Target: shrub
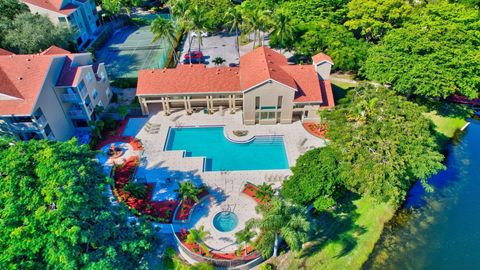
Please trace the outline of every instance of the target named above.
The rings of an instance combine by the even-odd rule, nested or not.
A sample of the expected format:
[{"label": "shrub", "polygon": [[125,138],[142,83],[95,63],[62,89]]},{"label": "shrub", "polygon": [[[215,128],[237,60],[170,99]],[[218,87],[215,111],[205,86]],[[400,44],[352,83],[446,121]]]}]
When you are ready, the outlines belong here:
[{"label": "shrub", "polygon": [[146,190],[145,185],[137,183],[129,183],[127,184],[126,184],[123,190],[125,191],[123,192],[128,192],[133,196],[136,198],[145,199],[146,197]]}]

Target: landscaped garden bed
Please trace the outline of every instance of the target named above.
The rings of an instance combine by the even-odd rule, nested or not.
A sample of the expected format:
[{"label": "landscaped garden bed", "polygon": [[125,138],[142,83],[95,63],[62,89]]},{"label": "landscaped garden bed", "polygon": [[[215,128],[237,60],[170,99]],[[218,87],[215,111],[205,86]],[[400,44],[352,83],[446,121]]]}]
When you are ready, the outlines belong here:
[{"label": "landscaped garden bed", "polygon": [[310,122],[307,122],[303,123],[304,128],[311,134],[319,138],[325,139],[325,133],[326,135],[327,128],[325,124],[322,124]]},{"label": "landscaped garden bed", "polygon": [[[175,216],[175,220],[182,221],[186,221],[188,220],[192,210],[198,202],[194,200],[188,199],[186,200],[182,200],[182,201],[178,210]],[[201,200],[209,194],[208,190],[204,187],[203,187],[198,195],[199,201]]]}]

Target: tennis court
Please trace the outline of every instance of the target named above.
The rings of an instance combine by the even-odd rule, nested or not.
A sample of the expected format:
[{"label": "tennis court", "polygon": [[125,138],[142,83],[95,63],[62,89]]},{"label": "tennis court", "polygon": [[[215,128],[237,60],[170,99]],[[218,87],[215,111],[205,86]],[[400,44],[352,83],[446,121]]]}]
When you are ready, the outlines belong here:
[{"label": "tennis court", "polygon": [[[134,26],[130,25],[115,31],[112,36],[101,49],[96,52],[97,61],[105,63],[109,77],[113,79],[118,78],[134,78],[138,77],[138,71],[142,69],[157,68],[163,68],[170,49],[170,44],[164,39],[157,40],[154,44],[152,41],[154,36],[150,31],[150,26]],[[145,20],[151,21],[158,16],[169,16],[164,14],[154,14],[140,15],[136,14],[131,17],[140,17]]]}]

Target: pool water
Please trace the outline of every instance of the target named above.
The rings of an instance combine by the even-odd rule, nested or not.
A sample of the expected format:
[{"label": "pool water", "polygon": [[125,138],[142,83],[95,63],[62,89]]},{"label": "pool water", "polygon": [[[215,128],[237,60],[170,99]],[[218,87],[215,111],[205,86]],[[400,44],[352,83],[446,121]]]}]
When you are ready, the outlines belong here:
[{"label": "pool water", "polygon": [[201,127],[199,128],[171,128],[168,135],[165,150],[186,150],[185,156],[190,157],[205,157],[204,171],[227,171],[250,170],[261,170],[288,169],[288,163],[284,145],[283,137],[275,136],[264,136],[255,138],[253,141],[246,143],[235,143],[225,139],[223,127]]},{"label": "pool water", "polygon": [[213,224],[216,229],[221,232],[229,232],[236,228],[238,224],[238,218],[236,214],[230,211],[223,211],[216,214],[213,220]]}]

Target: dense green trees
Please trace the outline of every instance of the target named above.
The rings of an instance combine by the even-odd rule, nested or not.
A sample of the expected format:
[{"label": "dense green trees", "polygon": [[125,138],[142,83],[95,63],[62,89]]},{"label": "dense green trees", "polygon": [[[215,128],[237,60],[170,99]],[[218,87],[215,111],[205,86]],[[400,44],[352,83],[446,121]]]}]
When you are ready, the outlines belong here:
[{"label": "dense green trees", "polygon": [[349,10],[347,16],[349,20],[344,23],[348,28],[357,32],[361,35],[368,41],[378,41],[388,30],[399,27],[407,19],[413,8],[407,1],[401,0],[352,0],[347,5]]},{"label": "dense green trees", "polygon": [[453,4],[445,2],[440,2],[416,9],[404,27],[392,30],[382,39],[379,45],[371,48],[363,69],[367,77],[385,84],[389,84],[397,91],[402,94],[444,98],[452,94],[457,93],[473,98],[477,96],[480,88],[480,53],[479,49],[480,41],[480,19],[478,9],[459,4]]},{"label": "dense green trees", "polygon": [[319,148],[307,152],[298,158],[295,165],[292,169],[293,175],[286,181],[282,184],[282,195],[286,198],[300,204],[307,205],[313,202],[316,209],[322,211],[326,209],[334,204],[334,198],[338,195],[339,191],[342,186],[339,176],[337,155],[331,147],[328,146],[323,148]]},{"label": "dense green trees", "polygon": [[47,17],[29,13],[28,6],[21,4],[16,0],[2,0],[0,3],[0,27],[0,46],[15,53],[37,53],[42,51],[53,45],[65,48],[70,49],[70,43],[72,39],[72,35],[71,31],[64,27],[54,25]]},{"label": "dense green trees", "polygon": [[321,114],[328,124],[327,137],[331,139],[331,146],[338,153],[339,165],[338,171],[343,183],[348,189],[361,194],[369,194],[381,199],[397,203],[403,201],[411,185],[419,179],[423,181],[444,167],[442,163],[443,156],[439,151],[433,125],[424,115],[425,111],[423,107],[408,101],[393,92],[382,87],[377,88],[370,85],[364,85],[356,88],[348,94],[346,103],[338,105],[334,110]]},{"label": "dense green trees", "polygon": [[127,220],[126,208],[112,206],[104,194],[107,187],[106,179],[97,163],[93,160],[95,153],[89,150],[88,146],[78,146],[74,140],[65,143],[45,141],[16,142],[1,137],[0,142],[0,231],[0,269],[134,269],[142,266],[141,260],[144,254],[152,248],[152,230],[150,225],[142,221],[133,224]]}]

